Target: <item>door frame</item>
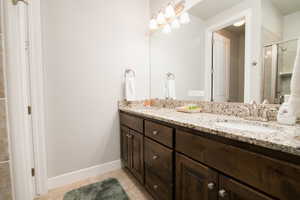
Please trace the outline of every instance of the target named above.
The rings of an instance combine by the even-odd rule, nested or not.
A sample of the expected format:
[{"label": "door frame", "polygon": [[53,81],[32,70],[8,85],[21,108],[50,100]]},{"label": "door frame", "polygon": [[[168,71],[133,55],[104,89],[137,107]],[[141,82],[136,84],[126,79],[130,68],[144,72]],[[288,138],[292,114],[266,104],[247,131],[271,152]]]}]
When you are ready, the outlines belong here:
[{"label": "door frame", "polygon": [[234,23],[237,19],[245,18],[246,23],[245,24],[245,58],[244,62],[245,64],[244,69],[245,67],[244,90],[244,102],[247,102],[248,99],[250,99],[251,73],[250,75],[251,69],[251,50],[252,46],[251,42],[252,24],[252,13],[253,13],[252,9],[247,9],[214,24],[207,28],[205,32],[205,50],[206,48],[205,55],[205,100],[210,101],[212,97],[212,70],[212,46],[213,32],[217,31],[230,25]]},{"label": "door frame", "polygon": [[[30,75],[26,73],[26,68],[24,67],[24,59],[25,53],[24,49],[26,45],[22,40],[22,29],[20,23],[22,19],[20,14],[25,5],[20,1],[17,5],[13,5],[11,0],[7,0],[3,2],[5,11],[4,16],[5,25],[4,29],[5,33],[6,55],[6,80],[7,86],[8,114],[9,132],[11,143],[12,176],[14,185],[16,199],[32,200],[35,196],[44,194],[48,192],[47,179],[48,181],[46,158],[45,131],[44,93],[44,72],[42,58],[42,38],[40,0],[30,1],[28,7],[28,25],[29,33],[28,46],[30,53],[29,59],[30,71]],[[31,164],[30,159],[31,155],[30,148],[29,134],[33,135],[33,143],[35,163],[35,172],[36,186],[32,185]],[[27,109],[29,96],[28,87],[30,89],[32,124],[32,134],[28,130],[28,111]],[[28,83],[29,77],[31,83],[29,86]],[[36,194],[34,194],[34,187],[36,188]]]}]

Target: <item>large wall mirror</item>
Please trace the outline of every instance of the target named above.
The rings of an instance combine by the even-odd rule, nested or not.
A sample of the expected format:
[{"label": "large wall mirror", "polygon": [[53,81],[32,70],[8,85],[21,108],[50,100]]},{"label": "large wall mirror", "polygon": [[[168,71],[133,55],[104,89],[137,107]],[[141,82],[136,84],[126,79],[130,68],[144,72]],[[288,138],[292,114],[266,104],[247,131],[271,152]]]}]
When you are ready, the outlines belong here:
[{"label": "large wall mirror", "polygon": [[[259,103],[266,99],[271,103],[280,103],[285,94],[289,94],[289,85],[297,48],[297,39],[300,35],[300,0],[294,0],[198,0],[174,1],[160,0],[152,0],[153,14],[150,23],[151,32],[150,36],[151,98],[190,100],[201,100],[223,102],[249,102],[253,99]],[[173,13],[171,7],[175,8]]]}]

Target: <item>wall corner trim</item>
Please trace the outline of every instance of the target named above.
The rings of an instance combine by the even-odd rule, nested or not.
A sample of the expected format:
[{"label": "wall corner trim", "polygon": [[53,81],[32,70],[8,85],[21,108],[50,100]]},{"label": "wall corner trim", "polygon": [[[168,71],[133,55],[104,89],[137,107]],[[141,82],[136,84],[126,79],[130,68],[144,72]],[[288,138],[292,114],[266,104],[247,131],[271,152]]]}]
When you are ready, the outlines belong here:
[{"label": "wall corner trim", "polygon": [[67,185],[87,178],[96,176],[101,175],[105,173],[119,169],[121,169],[121,161],[119,160],[114,160],[116,161],[109,162],[102,164],[83,169],[67,173],[54,177],[48,179],[48,188],[49,190]]}]

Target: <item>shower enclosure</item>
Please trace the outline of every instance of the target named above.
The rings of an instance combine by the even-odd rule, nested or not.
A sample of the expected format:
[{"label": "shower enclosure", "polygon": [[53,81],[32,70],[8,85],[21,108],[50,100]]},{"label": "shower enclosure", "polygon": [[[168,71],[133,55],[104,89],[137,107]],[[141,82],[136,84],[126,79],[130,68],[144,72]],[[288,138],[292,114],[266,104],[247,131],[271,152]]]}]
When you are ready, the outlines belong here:
[{"label": "shower enclosure", "polygon": [[284,102],[284,96],[290,94],[290,86],[297,49],[297,39],[296,39],[275,43],[264,46],[263,52],[264,54],[264,82],[263,95],[264,99],[267,99],[271,103],[278,104]]}]

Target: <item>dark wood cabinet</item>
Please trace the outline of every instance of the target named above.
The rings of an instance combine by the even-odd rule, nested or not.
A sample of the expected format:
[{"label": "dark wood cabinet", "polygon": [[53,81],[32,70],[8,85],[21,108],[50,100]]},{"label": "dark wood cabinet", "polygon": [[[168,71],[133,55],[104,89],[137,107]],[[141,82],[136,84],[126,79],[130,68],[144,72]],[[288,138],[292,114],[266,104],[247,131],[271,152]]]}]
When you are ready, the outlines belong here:
[{"label": "dark wood cabinet", "polygon": [[151,171],[151,169],[150,168],[146,166],[145,175],[145,186],[148,191],[152,196],[155,200],[172,200],[173,198],[173,184],[169,182],[165,182],[162,178],[157,176],[155,172]]},{"label": "dark wood cabinet", "polygon": [[131,165],[130,169],[132,172],[141,183],[144,183],[144,146],[143,135],[135,131],[130,130],[130,135],[131,135],[130,139],[130,144],[129,144],[131,152]]},{"label": "dark wood cabinet", "polygon": [[214,170],[188,158],[178,153],[176,155],[176,179],[177,177],[176,186],[176,200],[275,200],[257,191],[221,174]]},{"label": "dark wood cabinet", "polygon": [[121,126],[121,159],[123,167],[131,168],[130,167],[130,160],[129,155],[130,157],[129,148],[130,139],[129,137],[130,133],[128,128],[123,126]]},{"label": "dark wood cabinet", "polygon": [[213,170],[207,167],[180,154],[176,153],[176,200],[218,200],[218,174]]},{"label": "dark wood cabinet", "polygon": [[300,200],[300,158],[279,152],[249,144],[240,143],[231,139],[218,136],[147,118],[120,112],[121,128],[121,158],[123,166],[129,170],[145,187],[155,200],[267,200]]},{"label": "dark wood cabinet", "polygon": [[123,167],[125,167],[131,171],[134,176],[142,183],[144,183],[144,148],[143,135],[126,127],[122,126],[121,127],[121,158]]},{"label": "dark wood cabinet", "polygon": [[173,179],[173,150],[172,150],[157,143],[151,140],[152,139],[145,138],[144,143],[144,151],[145,156],[144,160],[146,166],[156,173],[156,175],[169,184],[172,183]]},{"label": "dark wood cabinet", "polygon": [[219,187],[220,189],[218,193],[219,197],[219,200],[275,200],[273,199],[268,197],[244,185],[243,185],[238,182],[227,177],[226,176],[220,175],[219,180]]}]

